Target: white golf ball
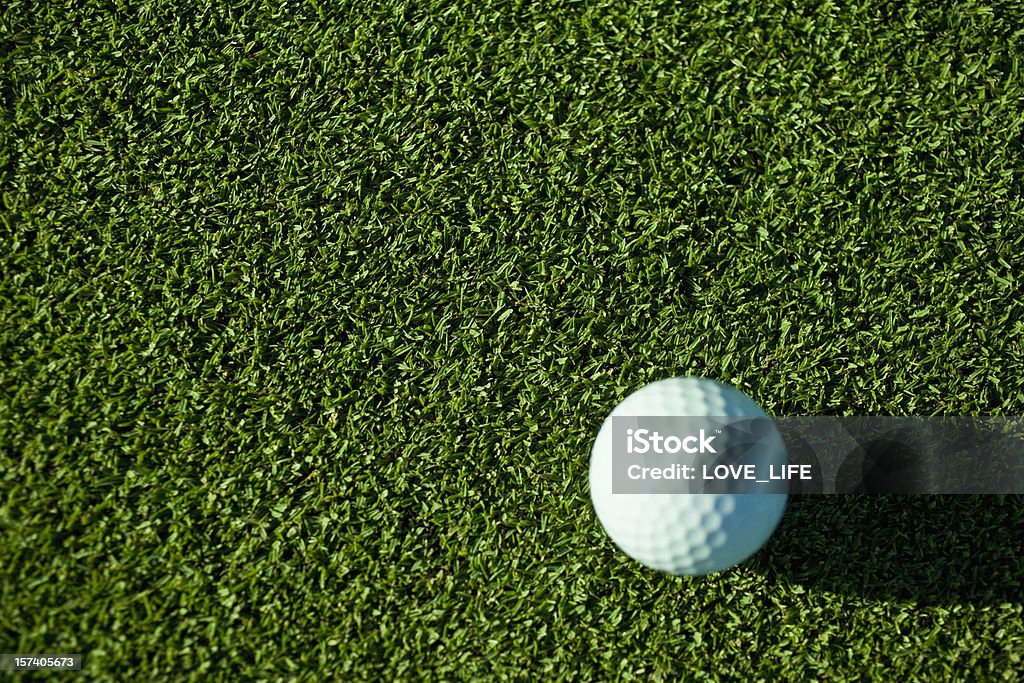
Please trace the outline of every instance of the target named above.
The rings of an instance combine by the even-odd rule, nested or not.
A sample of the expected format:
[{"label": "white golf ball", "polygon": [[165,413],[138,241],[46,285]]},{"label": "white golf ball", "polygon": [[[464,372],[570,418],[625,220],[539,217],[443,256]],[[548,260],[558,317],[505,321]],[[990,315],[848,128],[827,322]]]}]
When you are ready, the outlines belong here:
[{"label": "white golf ball", "polygon": [[[764,545],[779,523],[787,502],[787,493],[613,493],[613,449],[612,420],[616,416],[761,418],[768,416],[759,406],[737,389],[712,380],[693,377],[677,377],[654,382],[634,392],[613,409],[598,433],[591,454],[589,480],[592,501],[599,521],[614,543],[629,556],[647,566],[667,573],[698,576],[727,569],[744,561]],[[780,468],[788,462],[785,446],[774,425],[768,421],[770,433],[758,442],[753,456],[759,467],[773,465]],[[729,448],[720,435],[719,451]]]}]

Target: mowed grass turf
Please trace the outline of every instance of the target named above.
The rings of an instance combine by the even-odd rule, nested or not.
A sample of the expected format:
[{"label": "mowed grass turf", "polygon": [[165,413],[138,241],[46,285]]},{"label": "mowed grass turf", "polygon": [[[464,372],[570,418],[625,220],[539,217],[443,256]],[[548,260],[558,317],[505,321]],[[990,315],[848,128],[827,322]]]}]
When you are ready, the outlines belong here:
[{"label": "mowed grass turf", "polygon": [[946,11],[925,3],[650,2],[290,2],[285,4],[5,2],[0,27],[0,652],[85,652],[85,681],[711,680],[1017,680],[1024,667],[1024,507],[1019,497],[795,498],[770,545],[743,566],[705,579],[662,577],[625,558],[604,535],[588,502],[587,471],[590,443],[605,414],[628,393],[656,378],[696,373],[735,384],[774,414],[1022,414],[1024,9],[1018,2],[966,2]]}]

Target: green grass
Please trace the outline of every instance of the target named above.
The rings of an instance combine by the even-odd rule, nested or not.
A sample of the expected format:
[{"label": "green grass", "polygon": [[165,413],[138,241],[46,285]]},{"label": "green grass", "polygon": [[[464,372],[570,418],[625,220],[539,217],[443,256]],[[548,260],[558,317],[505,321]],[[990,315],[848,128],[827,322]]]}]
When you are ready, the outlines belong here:
[{"label": "green grass", "polygon": [[87,680],[532,680],[1017,680],[1024,667],[1023,509],[1019,498],[797,498],[767,549],[737,569],[702,580],[656,576],[615,551],[590,509],[586,480],[589,444],[611,406],[647,381],[677,374],[703,374],[736,384],[774,414],[1023,414],[1024,6],[1016,2],[933,4],[737,2],[556,2],[273,3],[257,8],[160,0],[142,4],[6,1],[0,27],[0,652],[86,652]]}]

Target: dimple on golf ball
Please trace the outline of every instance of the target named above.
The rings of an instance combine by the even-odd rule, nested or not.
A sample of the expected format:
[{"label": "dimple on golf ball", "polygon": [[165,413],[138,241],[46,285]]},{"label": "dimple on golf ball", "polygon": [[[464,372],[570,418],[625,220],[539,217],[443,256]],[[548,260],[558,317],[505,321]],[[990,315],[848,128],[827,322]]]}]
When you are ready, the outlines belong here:
[{"label": "dimple on golf ball", "polygon": [[[767,418],[766,413],[748,397],[737,389],[709,379],[690,377],[676,377],[648,384],[630,395],[614,408],[599,431],[592,449],[589,474],[591,498],[599,521],[614,543],[629,556],[647,566],[667,573],[698,576],[727,569],[749,558],[769,539],[781,519],[787,500],[787,493],[733,492],[701,493],[613,493],[613,417],[715,417],[731,419]],[[753,458],[764,467],[786,465],[787,457],[783,441],[771,421],[765,419],[769,432],[757,441]],[[728,435],[719,435],[715,444],[720,452],[729,450]]]}]

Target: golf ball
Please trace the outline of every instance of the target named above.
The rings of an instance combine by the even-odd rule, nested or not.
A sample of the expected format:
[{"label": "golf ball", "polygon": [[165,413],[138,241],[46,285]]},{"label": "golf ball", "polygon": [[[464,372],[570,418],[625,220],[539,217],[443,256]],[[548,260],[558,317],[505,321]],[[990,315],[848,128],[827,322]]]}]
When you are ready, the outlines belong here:
[{"label": "golf ball", "polygon": [[[698,576],[727,569],[745,560],[763,546],[778,525],[787,503],[787,493],[729,492],[705,493],[613,493],[613,418],[618,417],[650,417],[767,418],[765,411],[737,389],[709,379],[690,377],[677,377],[651,383],[631,394],[615,407],[600,429],[591,452],[589,479],[592,502],[600,523],[615,544],[629,556],[647,566],[667,573]],[[758,420],[762,425],[767,423],[768,433],[758,438],[752,457],[761,466],[784,466],[787,461],[785,445],[771,420]],[[713,442],[719,453],[729,449],[728,434],[719,434],[717,442]]]}]

